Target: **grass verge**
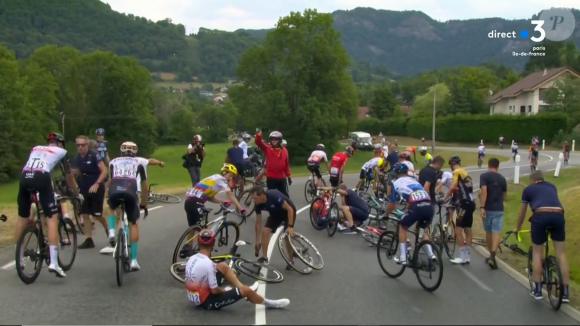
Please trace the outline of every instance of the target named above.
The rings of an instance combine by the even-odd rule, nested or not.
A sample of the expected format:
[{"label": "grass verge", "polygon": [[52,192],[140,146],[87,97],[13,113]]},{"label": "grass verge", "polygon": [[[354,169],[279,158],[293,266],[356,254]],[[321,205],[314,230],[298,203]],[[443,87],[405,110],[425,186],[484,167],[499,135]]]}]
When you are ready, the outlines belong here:
[{"label": "grass verge", "polygon": [[[576,309],[580,309],[580,288],[580,252],[574,249],[580,247],[580,196],[580,168],[568,168],[560,171],[560,176],[556,178],[549,172],[545,174],[546,181],[550,182],[556,185],[558,189],[560,199],[566,213],[566,237],[567,257],[570,268],[570,296],[572,299],[571,305]],[[522,192],[525,187],[529,182],[528,177],[522,177],[523,184],[515,185],[512,181],[508,181],[508,198],[504,205],[504,211],[503,232],[514,229],[516,223],[520,205]],[[527,259],[519,255],[504,247],[502,253],[497,253],[498,257],[517,271],[526,277],[525,269],[527,265]],[[486,237],[482,225],[480,212],[478,209],[475,215],[473,228],[474,236],[479,237]],[[523,248],[529,248],[531,242],[529,234],[522,234],[522,241],[517,245]],[[529,222],[524,222],[522,229],[529,229]],[[528,209],[528,216],[526,216],[526,221],[531,212]]]}]

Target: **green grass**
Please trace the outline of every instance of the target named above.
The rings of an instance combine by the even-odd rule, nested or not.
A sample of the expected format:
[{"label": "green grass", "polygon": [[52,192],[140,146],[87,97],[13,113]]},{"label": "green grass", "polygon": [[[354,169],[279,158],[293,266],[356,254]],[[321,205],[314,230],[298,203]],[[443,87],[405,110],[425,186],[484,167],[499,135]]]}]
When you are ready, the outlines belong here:
[{"label": "green grass", "polygon": [[[580,248],[580,200],[580,170],[577,168],[562,169],[558,178],[554,177],[552,172],[546,172],[544,176],[548,182],[555,184],[558,189],[558,195],[566,213],[566,239],[567,257],[570,269],[571,287],[573,291],[571,297],[576,298],[580,295],[580,252],[574,248]],[[504,205],[504,211],[503,232],[513,230],[517,221],[521,200],[521,196],[525,185],[529,184],[529,177],[522,177],[520,185],[516,185],[508,181],[508,198]],[[523,274],[527,264],[526,258],[512,252],[508,249],[504,248],[502,253],[498,253],[498,257],[518,271]],[[481,222],[480,210],[477,210],[474,222],[474,235],[481,237],[485,235]],[[531,244],[529,232],[521,235],[522,241],[518,245],[526,250]],[[531,227],[527,221],[531,213],[529,209],[522,229],[527,230]],[[575,308],[580,308],[580,301],[575,300]]]}]

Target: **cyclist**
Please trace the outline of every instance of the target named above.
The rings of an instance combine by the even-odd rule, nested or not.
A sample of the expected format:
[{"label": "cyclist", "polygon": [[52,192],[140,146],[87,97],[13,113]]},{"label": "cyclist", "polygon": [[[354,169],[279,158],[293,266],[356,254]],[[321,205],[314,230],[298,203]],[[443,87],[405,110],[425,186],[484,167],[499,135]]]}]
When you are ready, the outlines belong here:
[{"label": "cyclist", "polygon": [[244,171],[250,171],[252,177],[256,176],[255,175],[255,168],[250,158],[252,151],[248,149],[248,144],[251,140],[251,136],[247,133],[243,133],[242,136],[242,140],[239,144],[239,147],[243,150],[244,156],[243,154],[244,164]]},{"label": "cyclist", "polygon": [[[386,145],[382,147],[382,156],[386,158],[389,154],[389,146],[386,146]],[[396,151],[396,148],[395,149]]]},{"label": "cyclist", "polygon": [[390,195],[392,187],[391,188],[393,180],[394,182],[395,176],[394,172],[392,169],[395,164],[399,162],[397,147],[393,144],[391,145],[390,146],[390,153],[386,156],[386,160],[390,167],[389,168],[389,181],[387,184],[387,196]]},{"label": "cyclist", "polygon": [[380,172],[380,168],[382,168],[384,164],[385,160],[380,157],[376,157],[364,163],[360,171],[359,180],[355,188],[358,191],[364,191],[360,188],[366,179],[371,180],[374,193],[377,198],[378,194],[377,188],[378,184],[378,179],[377,177]]},{"label": "cyclist", "polygon": [[500,135],[499,139],[499,143],[500,149],[504,149],[503,148],[504,137]]},{"label": "cyclist", "polygon": [[258,131],[254,140],[256,144],[264,153],[265,160],[264,167],[267,180],[266,181],[268,189],[277,189],[288,197],[288,188],[287,186],[292,184],[291,174],[289,165],[288,152],[286,148],[282,146],[282,133],[275,131],[271,132],[269,136],[270,141],[269,145],[262,140],[262,135],[261,131]]},{"label": "cyclist", "polygon": [[342,183],[344,170],[345,165],[349,157],[353,156],[354,150],[351,146],[347,146],[343,152],[338,152],[333,155],[331,159],[330,166],[330,176],[329,180],[332,187],[336,187]]},{"label": "cyclist", "polygon": [[485,147],[483,143],[484,142],[480,142],[480,143],[477,150],[478,156],[478,165],[480,168],[483,161],[485,154]]},{"label": "cyclist", "polygon": [[427,147],[423,146],[419,148],[419,150],[421,157],[422,155],[425,159],[425,164],[428,165],[433,161],[433,156],[427,152]]},{"label": "cyclist", "polygon": [[[396,175],[396,179],[393,183],[393,190],[385,215],[385,219],[394,210],[397,194],[407,202],[405,209],[406,211],[399,224],[399,240],[400,256],[393,259],[399,264],[406,265],[407,243],[407,239],[406,230],[416,223],[419,228],[425,228],[430,225],[433,217],[433,208],[431,204],[431,199],[428,193],[414,178],[410,177],[407,165],[398,162],[393,168]],[[426,246],[427,255],[432,259],[436,258],[430,246]],[[423,232],[422,240],[426,240],[429,238],[427,232]]]},{"label": "cyclist", "polygon": [[511,149],[512,153],[512,156],[515,163],[516,154],[517,155],[518,153],[518,146],[516,141],[513,141]]},{"label": "cyclist", "polygon": [[545,181],[541,171],[536,170],[530,174],[530,185],[523,190],[521,204],[517,222],[514,232],[518,232],[522,228],[528,205],[532,211],[532,215],[530,219],[530,233],[533,246],[533,257],[532,261],[533,271],[533,278],[535,282],[535,289],[530,293],[534,298],[540,300],[543,298],[542,293],[542,278],[544,246],[547,240],[547,234],[549,231],[556,254],[557,261],[561,271],[564,287],[562,290],[563,297],[562,302],[569,303],[569,266],[565,254],[565,224],[564,211],[558,196],[556,185]]},{"label": "cyclist", "polygon": [[421,139],[423,146],[425,143],[425,139],[423,136]]},{"label": "cyclist", "polygon": [[570,150],[570,144],[569,146],[568,141],[564,141],[563,146],[563,152],[565,161],[567,161],[569,160]]},{"label": "cyclist", "polygon": [[310,172],[314,173],[316,177],[315,186],[316,188],[320,187],[322,176],[320,169],[320,162],[323,161],[326,165],[327,171],[330,171],[330,167],[326,153],[324,151],[325,147],[323,144],[319,144],[316,146],[316,150],[313,151],[307,161],[307,167]]},{"label": "cyclist", "polygon": [[[212,252],[215,244],[215,235],[213,231],[205,229],[201,231],[198,237],[198,244],[201,251],[188,259],[186,266],[185,283],[187,291],[187,297],[194,305],[209,310],[218,310],[222,308],[233,304],[244,298],[255,304],[263,304],[268,308],[286,308],[291,302],[287,299],[271,300],[263,297],[255,292],[259,285],[258,281],[249,287],[241,283],[232,270],[226,263],[222,262],[216,264],[210,258]],[[234,288],[229,287],[221,288],[217,279],[225,280],[234,286]]]},{"label": "cyclist", "polygon": [[[405,150],[405,151],[413,154],[413,163],[417,163],[416,158],[416,147],[414,146],[408,146]],[[407,159],[410,160],[410,157]]]},{"label": "cyclist", "polygon": [[44,215],[47,219],[47,236],[49,245],[50,261],[48,268],[49,272],[55,273],[56,277],[67,277],[62,269],[58,264],[58,218],[53,219],[52,216],[58,212],[58,208],[54,201],[55,195],[52,185],[51,172],[57,164],[61,165],[62,171],[69,187],[73,191],[75,196],[79,196],[75,179],[72,174],[68,157],[67,152],[64,148],[65,143],[65,139],[61,134],[55,133],[50,133],[47,137],[47,144],[33,147],[31,151],[28,159],[22,170],[17,198],[18,212],[19,218],[15,230],[15,244],[17,244],[21,233],[29,222],[33,192],[29,190],[32,189],[38,193],[38,199]]},{"label": "cyclist", "polygon": [[[456,223],[455,234],[456,243],[461,244],[465,243],[465,245],[460,247],[459,252],[460,256],[450,261],[455,264],[470,264],[470,248],[472,241],[472,234],[473,214],[475,210],[475,196],[473,192],[473,185],[472,180],[467,171],[461,167],[461,160],[458,156],[454,156],[449,159],[449,164],[452,170],[453,177],[451,186],[448,190],[443,200],[445,202],[457,191],[459,206],[459,212]],[[465,232],[465,238],[463,235]]]},{"label": "cyclist", "polygon": [[[255,204],[256,221],[255,226],[255,254],[258,255],[261,246],[262,255],[257,261],[261,263],[268,263],[268,257],[267,255],[270,236],[282,225],[284,225],[284,230],[290,237],[294,235],[294,227],[296,220],[296,207],[290,199],[278,190],[265,190],[260,186],[254,186],[251,191],[253,200]],[[293,257],[293,251],[291,246],[289,237],[287,237],[285,247],[287,253],[287,257]],[[262,227],[262,211],[267,211],[269,215],[263,228]],[[286,270],[291,270],[291,266],[287,266]]]},{"label": "cyclist", "polygon": [[110,159],[108,152],[108,142],[104,139],[105,131],[103,128],[97,128],[95,132],[97,140],[97,152],[101,157],[104,161],[105,165],[108,166]]},{"label": "cyclist", "polygon": [[539,150],[538,143],[537,141],[533,141],[530,146],[529,151],[529,159],[531,163],[534,167],[537,166],[537,161],[539,154]]},{"label": "cyclist", "polygon": [[411,156],[409,152],[406,151],[398,153],[398,163],[401,163],[406,165],[408,169],[408,172],[409,176],[415,177],[415,171],[413,163],[409,161]]},{"label": "cyclist", "polygon": [[[215,174],[207,177],[202,180],[193,187],[187,190],[184,206],[189,227],[199,224],[203,216],[199,209],[204,206],[208,200],[214,203],[227,205],[231,202],[240,212],[243,216],[247,210],[241,206],[231,191],[228,182],[235,179],[237,173],[237,169],[234,165],[226,163],[222,166],[220,174]],[[180,250],[180,258],[185,258],[192,255],[191,240]],[[216,195],[221,191],[225,191],[229,201],[220,200]],[[190,234],[191,238],[195,234]]]},{"label": "cyclist", "polygon": [[[368,219],[369,213],[369,208],[367,202],[360,197],[356,192],[351,189],[348,189],[345,184],[340,184],[336,192],[342,197],[342,203],[340,209],[344,217],[340,219],[338,226],[337,226],[340,231],[344,231],[343,234],[357,234],[357,226],[358,226]],[[333,188],[328,187],[324,190],[333,190]]]}]

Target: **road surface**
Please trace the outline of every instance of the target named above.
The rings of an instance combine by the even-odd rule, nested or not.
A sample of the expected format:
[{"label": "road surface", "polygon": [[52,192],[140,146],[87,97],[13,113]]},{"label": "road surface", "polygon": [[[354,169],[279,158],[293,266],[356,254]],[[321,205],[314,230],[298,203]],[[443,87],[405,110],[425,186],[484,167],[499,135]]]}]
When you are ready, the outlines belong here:
[{"label": "road surface", "polygon": [[[98,248],[78,251],[76,260],[66,279],[58,279],[44,270],[33,285],[25,285],[19,280],[14,269],[12,247],[0,252],[0,266],[7,264],[0,271],[2,324],[178,324],[189,325],[220,324],[241,325],[264,324],[364,324],[368,325],[403,324],[538,324],[578,324],[564,314],[552,311],[548,304],[530,299],[527,290],[502,271],[491,271],[476,252],[472,249],[472,264],[467,266],[454,266],[445,260],[442,286],[435,293],[427,293],[421,289],[414,274],[408,271],[397,280],[390,279],[381,270],[378,264],[375,250],[370,248],[359,235],[336,234],[333,238],[313,229],[308,219],[308,207],[301,211],[294,229],[311,240],[322,253],[325,263],[324,269],[304,276],[284,269],[285,264],[277,249],[272,250],[271,264],[284,273],[285,280],[279,284],[260,285],[268,298],[290,298],[291,304],[287,310],[265,310],[243,301],[217,312],[201,311],[190,306],[183,285],[172,278],[168,271],[176,241],[187,226],[182,204],[150,205],[150,215],[141,225],[141,239],[139,249],[139,260],[141,271],[127,275],[123,287],[119,288],[116,283],[114,261],[111,256],[99,254],[99,249],[106,244],[106,237],[98,227],[95,240]],[[305,178],[296,177],[291,188],[291,197],[299,209],[306,206],[303,193]],[[540,169],[549,170],[555,167],[557,156],[556,152],[544,152],[540,159]],[[241,229],[241,239],[254,242],[253,215]],[[513,164],[504,162],[500,172],[509,178],[514,174]],[[247,258],[253,258],[253,247],[241,248],[240,254]],[[472,167],[468,169],[476,182],[483,170]],[[344,181],[354,187],[356,175],[347,175]],[[522,173],[527,173],[528,167],[522,167]],[[85,238],[81,234],[79,244]]]}]

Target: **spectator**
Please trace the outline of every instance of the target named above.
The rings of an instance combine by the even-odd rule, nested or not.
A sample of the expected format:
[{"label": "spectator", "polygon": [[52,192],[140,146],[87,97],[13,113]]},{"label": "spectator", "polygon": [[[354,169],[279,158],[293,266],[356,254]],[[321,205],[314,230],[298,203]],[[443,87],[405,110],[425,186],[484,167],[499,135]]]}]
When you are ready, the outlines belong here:
[{"label": "spectator", "polygon": [[[244,153],[243,149],[239,147],[239,140],[235,139],[232,143],[232,147],[228,149],[226,155],[225,159],[225,163],[229,163],[235,166],[237,170],[237,176],[230,181],[230,187],[233,188],[235,187],[238,177],[244,178],[244,161],[243,157]],[[239,190],[241,194],[243,191],[243,181]]]},{"label": "spectator", "polygon": [[542,291],[542,278],[544,246],[549,232],[557,261],[560,268],[564,287],[561,291],[563,296],[562,302],[569,303],[569,266],[565,254],[565,249],[564,245],[565,237],[565,224],[564,211],[558,196],[557,189],[554,184],[544,181],[543,174],[541,171],[537,170],[530,174],[530,185],[525,188],[522,194],[522,200],[516,226],[514,232],[520,232],[527,209],[528,205],[532,211],[532,215],[529,220],[530,222],[530,232],[533,250],[533,262],[532,260],[533,279],[535,282],[535,288],[531,295],[536,299],[540,300],[543,298]]},{"label": "spectator", "polygon": [[491,158],[488,162],[488,171],[480,175],[480,201],[482,222],[486,235],[486,243],[491,256],[485,260],[492,269],[497,269],[496,254],[500,236],[504,214],[503,201],[507,199],[507,181],[498,171],[500,161],[496,158]]},{"label": "spectator", "polygon": [[420,170],[418,178],[419,182],[428,193],[429,193],[433,207],[435,207],[436,199],[436,191],[435,191],[437,184],[438,180],[439,172],[445,160],[440,156],[436,156],[430,164],[424,168]]},{"label": "spectator", "polygon": [[[89,139],[85,136],[77,136],[76,143],[78,154],[74,157],[75,174],[80,176],[79,189],[84,198],[80,211],[82,217],[84,221],[90,221],[89,216],[101,223],[105,229],[109,229],[102,215],[105,192],[104,182],[107,176],[107,169],[102,159],[99,154],[89,149]],[[96,247],[92,238],[92,227],[89,225],[84,228],[87,237],[83,243],[77,247],[80,249],[86,249]]]},{"label": "spectator", "polygon": [[252,151],[249,151],[248,144],[251,140],[251,136],[247,133],[243,133],[242,136],[242,140],[239,145],[239,147],[243,150],[244,154],[243,156],[244,162],[244,170],[249,170],[251,174],[252,177],[256,176],[255,175],[255,168],[253,164],[250,159],[250,154],[252,154]]},{"label": "spectator", "polygon": [[265,164],[266,176],[267,180],[266,182],[268,190],[274,189],[280,191],[289,198],[288,185],[292,184],[291,174],[288,159],[288,153],[286,148],[282,147],[282,135],[279,131],[274,131],[269,135],[270,140],[269,144],[263,141],[261,131],[258,131],[255,137],[255,143],[264,153],[264,157],[268,164]]},{"label": "spectator", "polygon": [[200,174],[200,170],[202,166],[203,160],[205,156],[204,145],[202,142],[202,138],[200,135],[196,135],[192,138],[192,142],[188,146],[187,153],[185,157],[184,167],[186,167],[190,176],[191,182],[193,187],[199,182],[201,178]]},{"label": "spectator", "polygon": [[396,164],[398,163],[398,155],[397,146],[393,144],[391,145],[390,146],[390,151],[387,156],[386,159],[390,167],[389,166],[390,174],[390,178],[391,182],[387,185],[387,195],[389,196],[391,193],[392,183],[396,178],[394,171],[392,171],[392,167]]}]

